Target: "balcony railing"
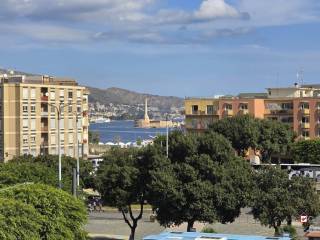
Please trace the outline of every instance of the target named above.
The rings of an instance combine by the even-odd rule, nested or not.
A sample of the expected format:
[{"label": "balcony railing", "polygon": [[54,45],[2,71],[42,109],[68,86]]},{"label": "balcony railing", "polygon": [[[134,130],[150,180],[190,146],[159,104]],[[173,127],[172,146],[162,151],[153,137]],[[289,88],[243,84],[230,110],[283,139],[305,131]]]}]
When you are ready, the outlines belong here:
[{"label": "balcony railing", "polygon": [[48,132],[48,126],[41,126],[41,131],[44,132]]},{"label": "balcony railing", "polygon": [[310,123],[306,123],[302,122],[300,124],[301,128],[309,129],[310,127]]},{"label": "balcony railing", "polygon": [[48,111],[43,111],[42,109],[41,113],[41,117],[48,117]]},{"label": "balcony railing", "polygon": [[246,115],[244,114],[249,114],[249,110],[247,109],[240,109],[239,112],[241,114]]},{"label": "balcony railing", "polygon": [[310,114],[310,109],[305,108],[301,108],[300,110],[301,114],[306,114],[304,115]]},{"label": "balcony railing", "polygon": [[48,96],[41,96],[41,101],[48,101]]},{"label": "balcony railing", "polygon": [[225,115],[230,116],[234,115],[233,114],[233,110],[231,109],[225,109],[224,111]]}]

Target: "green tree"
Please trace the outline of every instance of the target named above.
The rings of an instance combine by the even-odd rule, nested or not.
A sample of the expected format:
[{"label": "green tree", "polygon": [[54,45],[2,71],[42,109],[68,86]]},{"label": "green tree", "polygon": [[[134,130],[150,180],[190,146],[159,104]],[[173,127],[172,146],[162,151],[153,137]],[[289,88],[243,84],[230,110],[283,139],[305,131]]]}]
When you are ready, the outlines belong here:
[{"label": "green tree", "polygon": [[[169,151],[169,158],[167,163],[162,165],[152,172],[152,181],[150,189],[150,202],[156,211],[158,220],[162,226],[179,225],[184,222],[188,223],[187,230],[190,231],[195,221],[207,222],[211,223],[216,220],[224,223],[233,221],[240,213],[241,207],[244,207],[249,199],[248,189],[252,185],[251,178],[251,169],[246,162],[241,159],[236,158],[233,150],[228,140],[219,134],[212,132],[198,137],[194,135],[185,135],[181,133],[175,133],[174,138],[174,146],[177,146],[178,150],[171,146],[172,152]],[[183,149],[188,149],[187,153]]]},{"label": "green tree", "polygon": [[[13,164],[12,167],[15,165],[27,164],[39,166],[39,170],[41,170],[41,164],[43,167],[43,171],[48,168],[48,173],[50,173],[50,179],[52,179],[52,174],[54,171],[56,182],[55,186],[58,186],[58,181],[57,177],[58,173],[58,155],[46,155],[34,157],[30,155],[25,155],[23,156],[19,156],[10,161],[10,164]],[[76,159],[67,156],[63,156],[61,161],[62,165],[62,181],[63,189],[71,193],[72,180],[73,168],[76,168]],[[87,160],[80,159],[80,185],[84,188],[90,188],[94,187],[94,182],[93,167],[91,162]],[[40,182],[51,185],[53,185],[46,181]],[[20,169],[24,169],[21,166]]]},{"label": "green tree", "polygon": [[286,155],[290,153],[290,148],[294,141],[296,136],[294,132],[291,129],[289,125],[276,121],[267,120],[261,119],[263,120],[259,120],[259,133],[258,144],[257,149],[260,150],[263,162],[271,162],[271,155]]},{"label": "green tree", "polygon": [[[28,184],[24,185],[19,185],[3,189],[0,192],[0,198],[6,198],[22,202],[34,208],[39,213],[41,217],[35,216],[35,218],[30,218],[30,224],[38,219],[39,219],[40,228],[39,233],[41,239],[78,239],[76,240],[86,239],[86,234],[83,228],[86,222],[87,214],[86,209],[83,202],[75,198],[64,191],[46,185],[38,184]],[[32,214],[31,217],[36,214]],[[39,229],[36,226],[35,229]]]},{"label": "green tree", "polygon": [[294,143],[291,150],[292,155],[295,162],[302,163],[306,163],[319,164],[320,162],[320,139],[314,139],[312,140],[301,140]]},{"label": "green tree", "polygon": [[22,162],[18,164],[10,161],[11,162],[0,164],[0,188],[7,186],[14,185],[18,183],[32,182],[35,183],[41,183],[53,186],[57,186],[57,182],[56,171],[53,169],[42,164],[26,162]]},{"label": "green tree", "polygon": [[13,240],[19,239],[22,240],[35,240],[40,239],[40,233],[41,225],[43,220],[42,217],[36,210],[33,206],[23,203],[23,202],[5,198],[0,198],[0,239]]},{"label": "green tree", "polygon": [[225,118],[213,123],[209,128],[209,131],[214,131],[221,134],[227,138],[231,142],[232,146],[237,152],[239,156],[245,156],[249,148],[256,148],[258,144],[259,129],[258,127],[257,120],[249,115],[238,115],[231,118]]},{"label": "green tree", "polygon": [[[163,157],[157,153],[156,148],[148,147],[140,150],[136,149],[126,149],[114,148],[105,155],[103,163],[100,166],[97,173],[97,188],[105,202],[111,206],[116,207],[122,214],[125,221],[131,229],[130,239],[134,240],[136,229],[138,222],[142,217],[144,204],[148,197],[148,184],[151,178],[149,172],[152,169],[161,164]],[[141,207],[136,217],[134,215],[131,205],[137,203]]]},{"label": "green tree", "polygon": [[301,177],[296,177],[290,180],[286,171],[284,171],[277,167],[265,167],[257,172],[255,177],[256,187],[254,194],[254,200],[252,206],[252,211],[254,218],[259,220],[262,225],[273,227],[275,231],[275,235],[279,235],[281,232],[281,225],[285,220],[290,225],[293,217],[296,217],[304,213],[310,216],[318,216],[320,207],[319,198],[316,193],[314,183],[309,179]]}]

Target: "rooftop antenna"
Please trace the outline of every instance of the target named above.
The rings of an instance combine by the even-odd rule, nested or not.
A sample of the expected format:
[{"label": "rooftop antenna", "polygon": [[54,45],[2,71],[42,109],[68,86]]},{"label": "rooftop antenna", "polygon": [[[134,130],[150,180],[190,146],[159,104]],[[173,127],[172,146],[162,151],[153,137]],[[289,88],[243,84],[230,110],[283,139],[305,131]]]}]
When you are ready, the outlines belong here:
[{"label": "rooftop antenna", "polygon": [[303,68],[299,68],[301,69],[297,72],[297,82],[301,84],[299,85],[303,85],[304,79],[304,75],[303,77],[304,72]]}]

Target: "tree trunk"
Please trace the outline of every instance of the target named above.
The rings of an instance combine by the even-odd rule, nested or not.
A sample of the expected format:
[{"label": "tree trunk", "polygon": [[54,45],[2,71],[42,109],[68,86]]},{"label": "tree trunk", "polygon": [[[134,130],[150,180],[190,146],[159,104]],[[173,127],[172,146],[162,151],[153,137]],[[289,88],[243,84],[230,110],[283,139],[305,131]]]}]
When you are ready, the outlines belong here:
[{"label": "tree trunk", "polygon": [[189,222],[188,220],[187,231],[188,232],[190,232],[193,227],[194,223],[194,220],[190,220]]},{"label": "tree trunk", "polygon": [[291,226],[292,224],[292,217],[290,215],[287,219],[287,225]]},{"label": "tree trunk", "polygon": [[134,240],[135,236],[136,226],[137,228],[137,224],[138,223],[134,222],[132,227],[131,228],[131,232],[129,240]]},{"label": "tree trunk", "polygon": [[281,228],[281,222],[277,221],[274,225],[274,229],[275,231],[274,235],[277,237],[282,235]]}]

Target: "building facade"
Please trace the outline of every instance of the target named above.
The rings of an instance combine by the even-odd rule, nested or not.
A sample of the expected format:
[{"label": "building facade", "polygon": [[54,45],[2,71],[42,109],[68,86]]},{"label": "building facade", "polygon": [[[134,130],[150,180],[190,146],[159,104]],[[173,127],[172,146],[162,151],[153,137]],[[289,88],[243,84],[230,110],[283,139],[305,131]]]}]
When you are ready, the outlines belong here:
[{"label": "building facade", "polygon": [[58,126],[60,130],[60,143],[61,154],[74,157],[81,156],[86,157],[88,154],[88,127],[89,123],[87,114],[88,108],[88,92],[85,87],[79,86],[76,81],[69,79],[55,78],[47,76],[4,75],[0,75],[0,161],[7,161],[11,159],[15,156],[30,154],[36,156],[42,154],[58,155]]},{"label": "building facade", "polygon": [[185,98],[186,130],[193,132],[204,131],[213,122],[226,117],[230,117],[242,114],[249,114],[254,117],[279,121],[290,124],[299,137],[305,139],[320,137],[320,85],[304,85],[300,86],[296,84],[292,87],[284,88],[268,88],[267,93],[247,94],[240,94],[237,96],[224,96],[208,98]]}]

